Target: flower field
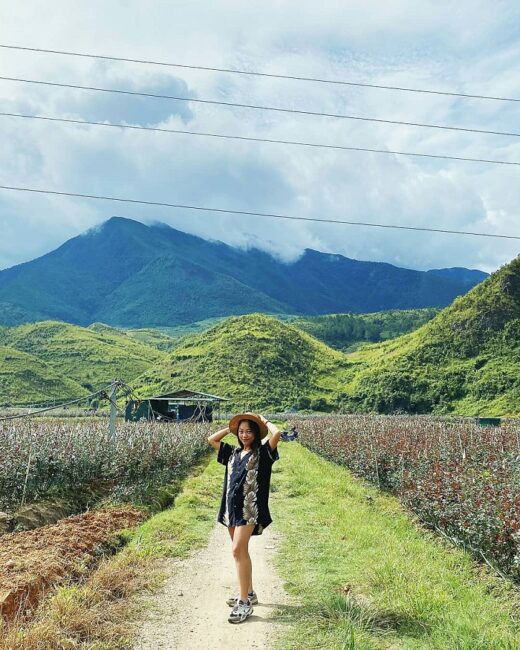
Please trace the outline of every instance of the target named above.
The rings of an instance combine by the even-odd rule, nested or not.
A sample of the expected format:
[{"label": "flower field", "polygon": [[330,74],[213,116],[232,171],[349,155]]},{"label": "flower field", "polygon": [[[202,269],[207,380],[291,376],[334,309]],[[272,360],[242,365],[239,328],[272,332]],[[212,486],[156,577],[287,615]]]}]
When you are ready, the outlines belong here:
[{"label": "flower field", "polygon": [[302,444],[332,461],[348,466],[355,474],[373,482],[381,488],[398,496],[424,523],[448,536],[453,542],[466,548],[515,580],[520,580],[520,425],[512,422],[499,427],[480,427],[470,419],[402,416],[354,416],[291,419],[291,423],[297,426]]},{"label": "flower field", "polygon": [[208,448],[206,437],[209,433],[208,424],[118,423],[116,439],[112,443],[108,433],[108,422],[97,419],[40,419],[29,418],[0,423],[0,510],[14,510],[23,503],[54,496],[72,495],[82,489],[101,488],[102,494],[111,494],[121,499],[144,500],[152,488],[163,485],[182,475]]}]

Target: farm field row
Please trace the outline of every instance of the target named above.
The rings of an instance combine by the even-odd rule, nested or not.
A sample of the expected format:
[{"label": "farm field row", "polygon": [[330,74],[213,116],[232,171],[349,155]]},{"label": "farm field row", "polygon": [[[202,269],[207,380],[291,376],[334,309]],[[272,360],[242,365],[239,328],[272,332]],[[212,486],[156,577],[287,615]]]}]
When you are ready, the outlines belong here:
[{"label": "farm field row", "polygon": [[[295,604],[280,607],[276,618],[291,623],[278,648],[352,648],[370,650],[395,647],[470,650],[510,650],[520,637],[514,608],[520,605],[512,583],[471,562],[468,554],[451,546],[414,523],[388,491],[392,492],[424,520],[470,550],[480,541],[486,560],[516,579],[518,505],[518,431],[514,423],[501,428],[478,428],[461,419],[352,416],[294,419],[304,445],[320,455],[293,443],[280,443],[281,461],[274,466],[272,499],[275,524],[284,536],[277,567]],[[116,444],[110,442],[105,422],[51,421],[5,427],[2,440],[4,456],[10,454],[2,466],[5,485],[9,485],[8,461],[19,475],[27,478],[24,498],[39,499],[58,494],[70,494],[77,476],[78,485],[89,485],[110,472],[106,495],[115,500],[161,508],[168,504],[168,492],[158,497],[157,487],[183,478],[207,450],[206,435],[218,425],[126,425],[119,427]],[[138,523],[145,516],[130,505],[118,510],[99,510],[33,531],[9,534],[3,538],[8,566],[0,586],[10,614],[32,589],[29,576],[40,573],[47,586],[78,574],[77,567],[92,562],[94,546],[111,542],[116,531]],[[192,486],[169,508],[152,517],[126,539],[134,540],[120,555],[136,554],[133,572],[149,572],[149,565],[141,569],[136,557],[156,558],[189,554],[195,540],[202,545],[215,518],[223,470],[213,457],[202,474],[184,483]],[[78,605],[80,590],[67,593],[67,608]],[[102,649],[127,647],[116,634]],[[345,465],[380,488],[371,487],[339,465]],[[3,491],[4,502],[16,507],[20,494],[11,502]],[[126,621],[118,634],[129,635]],[[17,452],[24,458],[16,465]]]},{"label": "farm field row", "polygon": [[514,420],[500,427],[480,427],[473,420],[455,418],[394,416],[350,416],[294,419],[304,445],[333,462],[345,465],[356,474],[397,496],[428,526],[447,536],[456,544],[462,546],[516,581],[520,581],[520,426]]},{"label": "farm field row", "polygon": [[274,479],[273,519],[282,536],[282,547],[275,563],[292,600],[278,612],[279,618],[286,623],[286,633],[280,640],[278,649],[325,650],[515,650],[520,646],[520,594],[511,581],[500,578],[484,565],[476,563],[469,554],[450,544],[442,537],[424,529],[395,498],[352,474],[347,468],[327,460],[296,443],[282,443]]},{"label": "farm field row", "polygon": [[208,424],[189,424],[165,426],[160,423],[118,423],[116,437],[111,441],[107,421],[92,419],[40,419],[28,418],[0,423],[0,509],[11,513],[25,503],[63,497],[84,501],[86,497],[91,502],[107,496],[119,502],[128,501],[158,509],[167,505],[169,495],[161,493],[160,488],[183,476],[198,458],[207,451]]}]

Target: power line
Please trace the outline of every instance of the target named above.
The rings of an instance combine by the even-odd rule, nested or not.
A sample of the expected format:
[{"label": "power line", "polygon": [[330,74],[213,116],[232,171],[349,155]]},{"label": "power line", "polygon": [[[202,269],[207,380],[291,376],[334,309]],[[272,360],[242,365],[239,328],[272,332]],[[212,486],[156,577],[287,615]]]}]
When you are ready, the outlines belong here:
[{"label": "power line", "polygon": [[14,113],[0,112],[0,116],[47,121],[71,124],[96,126],[166,133],[243,141],[264,143],[279,144],[338,150],[377,153],[431,158],[438,159],[506,165],[520,165],[520,162],[490,159],[470,158],[437,154],[420,153],[358,147],[298,141],[240,136],[234,135],[192,131],[133,125],[111,123],[44,116],[30,115]]},{"label": "power line", "polygon": [[0,44],[0,48],[62,55],[85,58],[124,62],[206,71],[228,73],[249,76],[309,82],[326,84],[389,90],[405,92],[420,93],[474,99],[490,100],[508,102],[520,102],[520,99],[504,97],[473,94],[395,86],[318,78],[262,72],[232,68],[221,68],[205,66],[146,60],[65,51]]},{"label": "power line", "polygon": [[265,111],[340,119],[377,123],[454,131],[503,136],[520,137],[520,133],[506,132],[442,125],[375,118],[354,115],[338,114],[270,106],[194,98],[151,93],[147,93],[120,89],[106,88],[37,80],[25,79],[13,77],[0,76],[0,80],[57,87],[128,95],[195,103]]},{"label": "power line", "polygon": [[328,223],[392,229],[429,232],[438,233],[487,237],[503,239],[520,240],[520,236],[464,231],[407,226],[331,219],[319,219],[308,217],[301,217],[272,213],[266,213],[189,205],[115,197],[47,190],[32,188],[0,185],[0,189],[41,194],[92,199],[143,205],[165,207],[198,211],[273,218],[278,219],[324,223]]},{"label": "power line", "polygon": [[81,398],[71,400],[67,402],[36,410],[29,413],[0,417],[0,422],[9,420],[20,419],[37,415],[77,403],[82,402],[97,396],[106,396],[109,400],[106,390],[114,386],[114,382],[106,387]]}]

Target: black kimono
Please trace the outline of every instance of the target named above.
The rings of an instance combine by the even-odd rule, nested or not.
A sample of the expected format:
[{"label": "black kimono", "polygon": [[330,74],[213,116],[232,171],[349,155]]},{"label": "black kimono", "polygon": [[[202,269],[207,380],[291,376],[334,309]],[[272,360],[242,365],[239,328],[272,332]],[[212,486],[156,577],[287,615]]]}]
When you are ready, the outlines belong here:
[{"label": "black kimono", "polygon": [[218,517],[218,521],[227,527],[254,524],[253,535],[260,535],[264,529],[272,522],[268,506],[269,490],[272,465],[279,457],[277,449],[271,450],[269,443],[262,444],[259,449],[249,452],[241,459],[242,449],[221,441],[218,453],[218,462],[226,466],[224,483],[221,504]]}]

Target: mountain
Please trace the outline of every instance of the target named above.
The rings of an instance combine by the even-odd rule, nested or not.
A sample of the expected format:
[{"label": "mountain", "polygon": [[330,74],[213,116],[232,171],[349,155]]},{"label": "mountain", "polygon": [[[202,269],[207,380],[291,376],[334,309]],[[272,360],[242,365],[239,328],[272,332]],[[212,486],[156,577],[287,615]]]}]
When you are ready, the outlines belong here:
[{"label": "mountain", "polygon": [[354,411],[441,413],[505,415],[518,414],[520,410],[520,258],[519,256],[441,312],[432,320],[414,332],[385,343],[367,347],[348,357],[357,367],[344,389],[343,408]]},{"label": "mountain", "polygon": [[342,312],[371,312],[392,309],[405,309],[447,305],[481,279],[479,275],[462,276],[465,269],[422,272],[404,269],[388,264],[352,260],[343,256],[323,253],[309,249],[294,263],[286,264],[257,249],[240,250],[219,242],[207,241],[163,225],[148,226],[133,220],[114,217],[102,225],[68,241],[54,251],[34,260],[0,272],[0,324],[11,325],[44,320],[58,320],[85,326],[98,320],[115,326],[134,327],[174,326],[212,318],[262,311],[273,314],[294,314],[311,315]]},{"label": "mountain", "polygon": [[[85,395],[117,378],[130,381],[150,367],[166,358],[166,353],[152,346],[139,341],[124,332],[99,324],[85,328],[61,322],[45,321],[37,323],[0,328],[0,359],[1,363],[0,386],[2,390],[2,402],[26,403],[52,399],[64,400]],[[161,343],[170,338],[162,334]]]},{"label": "mountain", "polygon": [[488,274],[480,270],[474,269],[468,269],[460,267],[451,267],[453,268],[437,269],[433,269],[426,272],[430,274],[460,282],[469,287],[471,287],[481,282],[487,278]]},{"label": "mountain", "polygon": [[[347,354],[334,350],[286,320],[260,314],[231,317],[202,332],[190,334],[172,342],[161,332],[156,338],[153,332],[126,333],[98,323],[88,328],[53,322],[0,328],[0,387],[5,401],[29,401],[85,395],[90,386],[119,375],[131,382],[135,390],[144,397],[182,387],[217,394],[230,399],[225,408],[274,410],[290,408],[348,412],[373,412],[454,413],[462,415],[516,415],[520,413],[520,256],[447,307],[415,331],[382,343],[363,345],[358,351]],[[360,321],[380,327],[408,327],[414,319],[430,317],[431,313],[407,312],[391,316],[374,314],[362,316],[339,315],[340,326]],[[334,315],[307,320],[327,338],[335,333]],[[174,346],[168,353],[156,348]],[[134,339],[142,336],[150,345]]]},{"label": "mountain", "polygon": [[185,337],[162,364],[151,368],[134,382],[135,389],[143,396],[163,393],[178,388],[186,388],[219,395],[232,401],[223,408],[233,407],[245,409],[264,408],[284,409],[295,406],[320,408],[325,400],[334,401],[341,389],[349,365],[344,354],[334,350],[300,330],[271,317],[259,313],[245,316],[229,318],[204,333]]}]

